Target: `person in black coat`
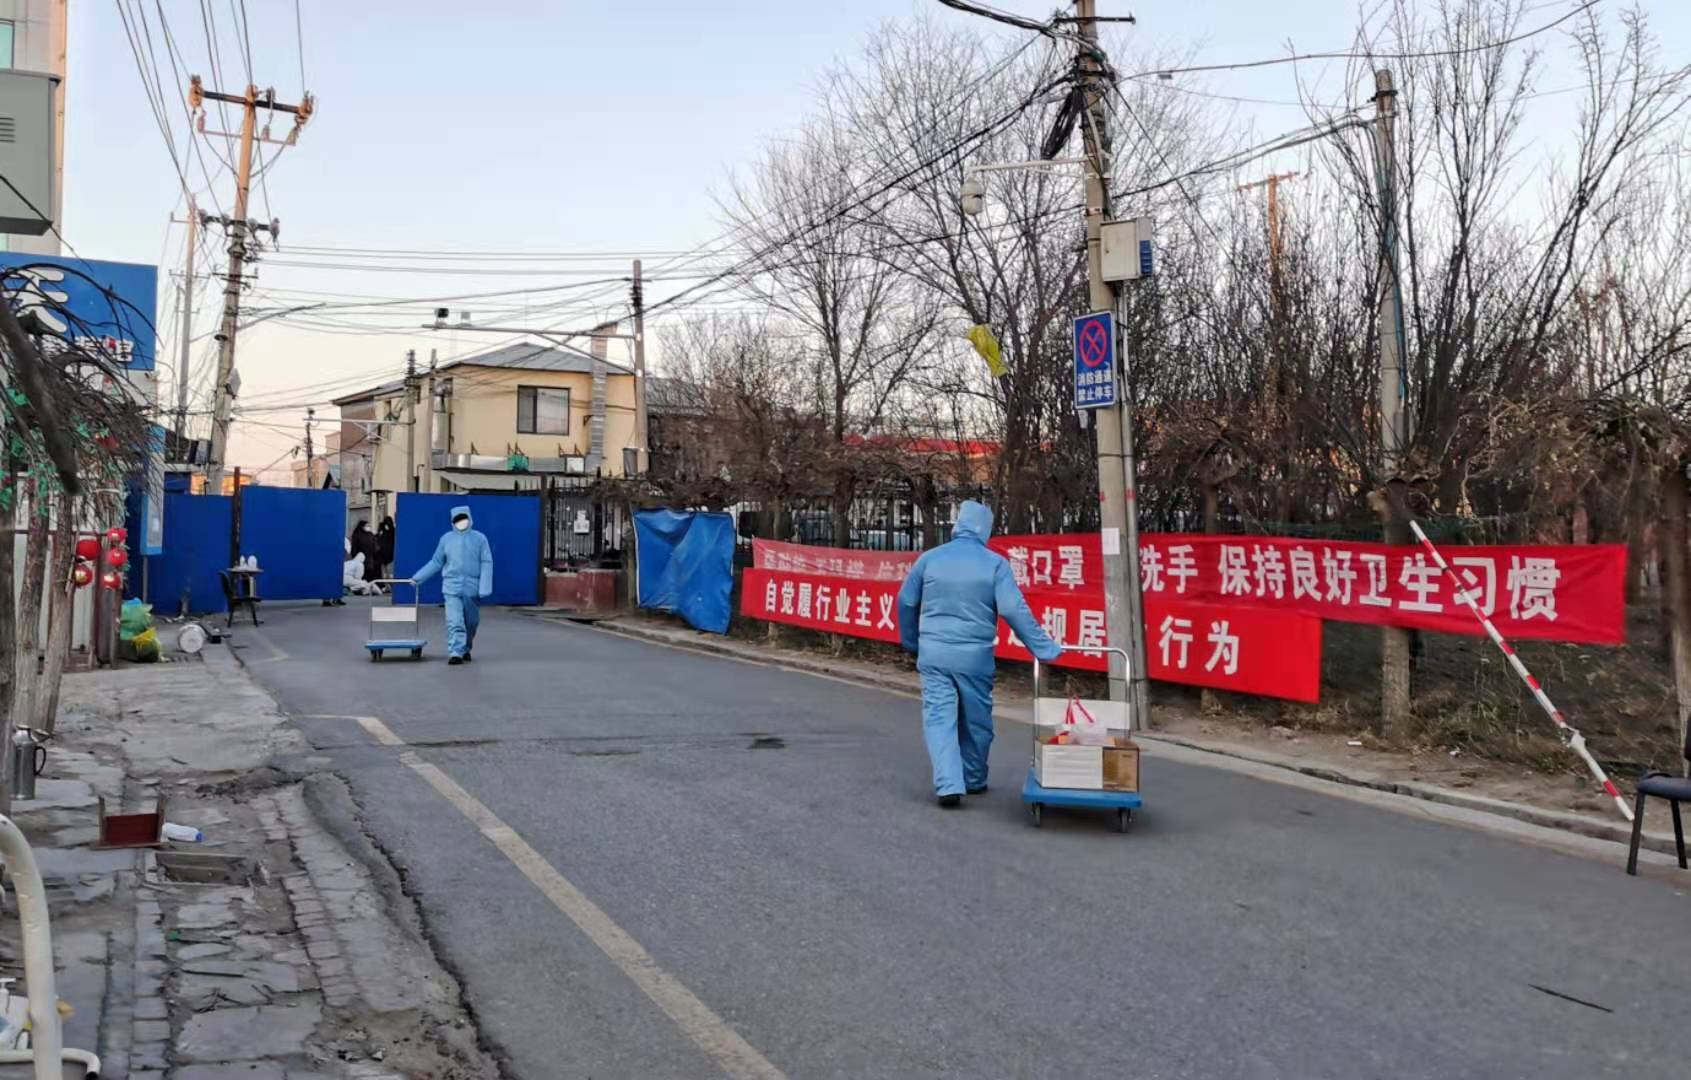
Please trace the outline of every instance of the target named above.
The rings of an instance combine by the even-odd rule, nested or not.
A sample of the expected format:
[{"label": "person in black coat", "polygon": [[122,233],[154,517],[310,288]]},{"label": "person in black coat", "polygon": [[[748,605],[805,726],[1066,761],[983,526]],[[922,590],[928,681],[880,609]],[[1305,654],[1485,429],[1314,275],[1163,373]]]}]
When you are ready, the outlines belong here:
[{"label": "person in black coat", "polygon": [[391,577],[391,568],[394,562],[396,542],[396,528],[392,516],[385,516],[381,522],[377,533],[378,553],[378,564],[384,576]]},{"label": "person in black coat", "polygon": [[376,535],[371,532],[365,522],[360,521],[356,525],[349,539],[353,556],[360,555],[364,556],[363,581],[370,582],[377,580],[382,576],[379,545]]}]

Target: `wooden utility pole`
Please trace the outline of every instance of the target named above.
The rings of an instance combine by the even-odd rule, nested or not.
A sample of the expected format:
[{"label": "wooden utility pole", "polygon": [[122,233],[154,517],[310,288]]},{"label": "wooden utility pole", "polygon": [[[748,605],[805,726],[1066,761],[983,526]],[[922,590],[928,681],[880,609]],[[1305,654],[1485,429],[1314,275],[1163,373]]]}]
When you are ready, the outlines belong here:
[{"label": "wooden utility pole", "polygon": [[[1399,473],[1407,443],[1406,396],[1403,362],[1404,339],[1399,271],[1396,197],[1395,112],[1395,86],[1390,70],[1376,71],[1375,169],[1380,211],[1379,377],[1381,442],[1381,488],[1378,499],[1386,543],[1403,544],[1410,541],[1401,500],[1402,485]],[[1411,650],[1409,633],[1401,628],[1388,626],[1381,629],[1381,733],[1401,731],[1411,712]]]},{"label": "wooden utility pole", "polygon": [[307,467],[306,476],[306,488],[316,488],[316,484],[314,472],[314,447],[312,430],[315,414],[315,407],[308,407],[305,425],[304,447]]},{"label": "wooden utility pole", "polygon": [[633,347],[635,375],[635,422],[636,472],[643,475],[650,467],[648,432],[647,394],[644,340],[644,316],[642,264],[637,258],[632,265],[632,308],[634,323]]},{"label": "wooden utility pole", "polygon": [[1266,188],[1267,214],[1266,224],[1270,255],[1270,271],[1271,279],[1278,281],[1282,243],[1279,208],[1278,189],[1281,181],[1293,179],[1299,176],[1297,171],[1271,175],[1262,180],[1240,185],[1238,191],[1246,192],[1262,187]]},{"label": "wooden utility pole", "polygon": [[406,461],[405,491],[417,491],[415,464],[416,456],[416,439],[415,410],[417,394],[417,374],[415,350],[408,350],[406,359],[405,392]]},{"label": "wooden utility pole", "polygon": [[423,407],[422,468],[422,478],[418,485],[420,491],[434,491],[433,475],[434,431],[433,418],[436,395],[436,386],[437,350],[431,349],[429,368],[421,403]]},{"label": "wooden utility pole", "polygon": [[[1109,657],[1111,700],[1128,701],[1134,727],[1150,726],[1150,707],[1145,664],[1145,638],[1138,551],[1131,405],[1125,399],[1113,407],[1094,409],[1098,461],[1108,641],[1123,646],[1133,659],[1125,679],[1117,656]],[[1079,34],[1085,43],[1078,61],[1086,86],[1087,113],[1081,120],[1087,163],[1085,170],[1085,221],[1090,309],[1113,312],[1120,329],[1116,290],[1103,278],[1101,230],[1109,215],[1109,198],[1105,180],[1111,166],[1108,133],[1109,110],[1104,99],[1107,84],[1097,44],[1095,0],[1076,0]],[[1127,399],[1130,382],[1124,376],[1122,398]],[[1118,355],[1118,364],[1125,371],[1125,357]]]},{"label": "wooden utility pole", "polygon": [[179,343],[177,367],[177,396],[174,427],[180,454],[185,438],[193,314],[192,306],[199,221],[199,214],[195,197],[189,194],[185,223],[187,228],[185,261],[180,292],[180,308]]},{"label": "wooden utility pole", "polygon": [[[221,491],[232,402],[236,340],[244,265],[249,255],[248,240],[250,234],[268,227],[274,236],[276,223],[264,226],[246,219],[255,142],[275,142],[285,146],[295,143],[300,128],[309,120],[314,108],[314,98],[306,93],[297,106],[276,102],[274,88],[262,91],[249,83],[243,96],[204,89],[199,75],[192,76],[187,100],[190,108],[199,114],[200,130],[204,133],[204,101],[211,100],[237,105],[243,110],[236,165],[236,194],[232,216],[220,219],[229,236],[228,261],[222,322],[218,336],[219,352],[211,446],[206,473],[208,491]],[[263,135],[256,132],[257,114],[260,109],[294,115],[294,126],[284,140],[269,139],[267,122]]]}]

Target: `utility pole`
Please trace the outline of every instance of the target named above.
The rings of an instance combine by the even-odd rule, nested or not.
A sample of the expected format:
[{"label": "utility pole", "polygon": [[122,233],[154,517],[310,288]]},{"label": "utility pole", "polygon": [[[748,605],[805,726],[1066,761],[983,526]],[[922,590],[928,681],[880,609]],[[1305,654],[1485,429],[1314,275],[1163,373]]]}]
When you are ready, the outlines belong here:
[{"label": "utility pole", "polygon": [[[229,235],[228,264],[221,329],[211,446],[207,467],[207,488],[213,491],[221,490],[233,392],[235,349],[244,264],[248,256],[248,235],[261,227],[246,219],[255,140],[292,145],[315,108],[311,94],[305,94],[298,106],[276,102],[274,89],[261,90],[249,83],[243,96],[204,89],[199,75],[191,77],[188,99],[189,107],[199,114],[200,131],[205,132],[203,106],[205,99],[237,105],[243,110],[236,170],[236,194],[232,216],[221,220]],[[258,109],[293,114],[295,124],[285,140],[269,139],[267,122],[263,135],[255,133]],[[274,237],[276,226],[273,221],[269,227]]]},{"label": "utility pole", "polygon": [[1294,179],[1299,173],[1287,172],[1239,186],[1240,193],[1266,187],[1267,197],[1267,240],[1269,251],[1270,330],[1269,350],[1272,362],[1274,395],[1269,404],[1274,418],[1272,424],[1279,436],[1279,485],[1276,516],[1282,521],[1289,521],[1293,513],[1297,479],[1296,448],[1302,445],[1302,418],[1297,399],[1308,381],[1307,367],[1300,350],[1289,348],[1286,338],[1285,297],[1282,269],[1282,236],[1279,193],[1280,181]]},{"label": "utility pole", "polygon": [[179,448],[185,443],[188,390],[188,378],[191,356],[192,316],[196,252],[198,240],[199,214],[195,197],[189,193],[186,219],[187,233],[186,253],[180,295],[181,320],[179,330],[179,356],[177,364],[177,396],[175,416],[175,430]]},{"label": "utility pole", "polygon": [[[1403,351],[1404,345],[1396,211],[1395,86],[1390,70],[1376,70],[1375,168],[1381,219],[1379,326],[1380,356],[1381,491],[1378,505],[1386,543],[1403,544],[1409,541],[1401,500],[1400,470],[1407,440]],[[1411,651],[1409,632],[1396,626],[1381,628],[1382,734],[1398,730],[1409,720],[1411,705],[1410,665]]]},{"label": "utility pole", "polygon": [[[1113,407],[1095,409],[1108,638],[1112,644],[1123,643],[1133,661],[1125,680],[1118,657],[1110,656],[1111,699],[1128,701],[1134,727],[1149,727],[1150,719],[1143,608],[1139,568],[1131,403],[1125,399]],[[1109,168],[1108,115],[1097,41],[1095,0],[1076,0],[1079,31],[1085,44],[1078,60],[1087,91],[1087,114],[1081,121],[1087,160],[1085,171],[1085,220],[1090,308],[1095,311],[1117,311],[1118,349],[1121,322],[1115,289],[1103,278],[1101,229],[1110,212],[1105,180]]]},{"label": "utility pole", "polygon": [[1295,171],[1271,175],[1262,180],[1240,185],[1238,191],[1245,192],[1264,186],[1267,192],[1267,229],[1270,254],[1270,278],[1278,281],[1282,243],[1279,208],[1278,189],[1281,181],[1293,179],[1301,175]]},{"label": "utility pole", "polygon": [[308,407],[305,428],[304,447],[307,467],[306,478],[306,488],[312,488],[316,486],[314,474],[314,449],[312,431],[315,413],[314,407]]},{"label": "utility pole", "polygon": [[633,261],[631,295],[634,324],[635,410],[636,473],[643,474],[650,468],[650,449],[648,437],[647,391],[644,340],[644,316],[642,262],[637,259]]},{"label": "utility pole", "polygon": [[422,441],[424,456],[422,463],[422,480],[418,486],[420,491],[432,491],[434,487],[432,474],[434,446],[434,429],[433,420],[436,386],[437,350],[431,348],[429,367],[422,403],[424,407],[423,430],[423,437]]},{"label": "utility pole", "polygon": [[416,491],[416,477],[415,466],[416,444],[415,409],[417,394],[417,374],[415,350],[407,350],[405,386],[406,466],[405,491]]}]

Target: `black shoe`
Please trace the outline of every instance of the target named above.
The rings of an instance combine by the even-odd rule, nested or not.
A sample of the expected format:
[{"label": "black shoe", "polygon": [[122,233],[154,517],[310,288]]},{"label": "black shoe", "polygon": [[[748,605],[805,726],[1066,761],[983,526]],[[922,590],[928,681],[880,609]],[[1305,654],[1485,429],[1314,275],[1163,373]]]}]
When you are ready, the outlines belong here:
[{"label": "black shoe", "polygon": [[960,807],[962,797],[960,795],[953,793],[938,796],[938,805],[942,808],[951,809]]},{"label": "black shoe", "polygon": [[463,663],[463,658],[456,656],[450,656],[447,662],[449,666],[456,666]]},{"label": "black shoe", "polygon": [[473,662],[473,657],[471,652],[467,650],[463,656],[463,662],[468,663]]},{"label": "black shoe", "polygon": [[983,784],[977,787],[971,787],[967,789],[967,794],[971,795],[978,795],[986,793],[989,789],[987,784]]}]

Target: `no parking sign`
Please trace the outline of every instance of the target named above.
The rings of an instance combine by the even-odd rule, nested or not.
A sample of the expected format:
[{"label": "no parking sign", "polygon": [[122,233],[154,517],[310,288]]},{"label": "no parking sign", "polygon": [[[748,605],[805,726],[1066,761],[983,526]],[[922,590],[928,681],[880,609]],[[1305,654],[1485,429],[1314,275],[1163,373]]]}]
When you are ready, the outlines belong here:
[{"label": "no parking sign", "polygon": [[1076,409],[1093,409],[1116,406],[1117,402],[1116,343],[1113,315],[1108,311],[1092,313],[1076,318],[1073,325],[1075,392]]}]

